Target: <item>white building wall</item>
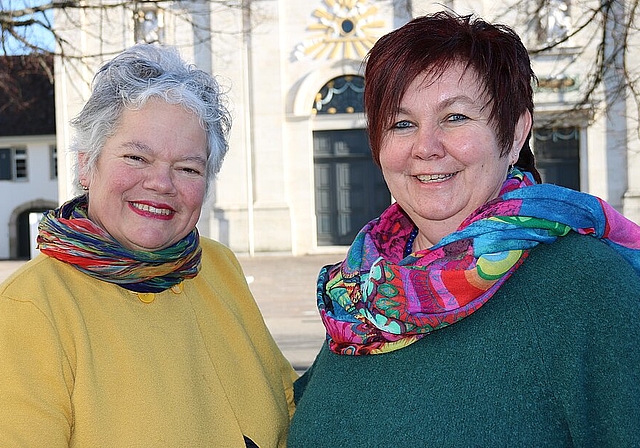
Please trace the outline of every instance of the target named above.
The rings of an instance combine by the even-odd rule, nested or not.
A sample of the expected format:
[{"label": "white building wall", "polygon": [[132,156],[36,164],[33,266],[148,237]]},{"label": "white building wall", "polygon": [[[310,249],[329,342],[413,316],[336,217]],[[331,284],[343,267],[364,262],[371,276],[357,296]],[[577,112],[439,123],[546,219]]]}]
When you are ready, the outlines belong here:
[{"label": "white building wall", "polygon": [[[30,209],[55,206],[58,202],[57,187],[57,180],[51,177],[50,146],[55,145],[55,136],[41,136],[0,137],[0,148],[15,147],[26,147],[27,163],[27,178],[23,180],[0,180],[0,259],[16,258],[17,254],[17,219],[19,214]],[[31,245],[35,247],[35,234],[31,239]]]},{"label": "white building wall", "polygon": [[247,105],[252,103],[248,74],[250,70],[248,49],[251,41],[244,36],[243,29],[248,26],[249,17],[244,17],[242,11],[235,9],[223,9],[211,14],[212,29],[228,31],[223,34],[219,33],[213,36],[211,44],[213,55],[212,72],[217,76],[229,98],[229,106],[233,121],[229,143],[230,148],[216,182],[212,186],[207,209],[203,210],[203,221],[208,220],[208,225],[198,226],[201,232],[241,252],[249,252],[254,245],[253,238],[253,175],[253,137],[250,131],[252,120],[252,110]]},{"label": "white building wall", "polygon": [[[370,29],[378,37],[406,22],[410,17],[448,8],[464,14],[474,12],[486,19],[514,25],[524,15],[513,0],[492,2],[484,1],[362,0],[358,1],[290,0],[253,0],[250,16],[236,8],[226,8],[214,3],[208,17],[213,31],[210,42],[199,43],[198,33],[190,29],[189,15],[171,7],[165,14],[165,43],[179,46],[185,58],[216,74],[229,93],[233,122],[229,152],[203,212],[199,225],[201,232],[220,241],[240,253],[274,251],[302,254],[327,249],[317,246],[314,189],[313,130],[363,128],[363,114],[336,116],[316,116],[311,112],[315,95],[325,83],[337,76],[361,74],[362,55],[338,50],[336,57],[319,49],[330,44],[317,42],[319,24],[335,21],[332,6],[354,5],[364,11],[373,8],[377,26]],[[581,145],[581,183],[584,191],[601,196],[640,223],[640,157],[638,148],[637,121],[624,110],[613,118],[602,115],[603,102],[567,117],[566,125],[583,127]],[[578,88],[571,90],[540,89],[536,93],[536,122],[541,123],[553,113],[571,108],[585,82],[585,64],[567,64],[591,56],[593,49],[571,39],[553,54],[533,57],[534,68],[540,78],[563,74],[576,80]],[[75,61],[58,61],[56,91],[59,148],[61,156],[69,144],[68,120],[78,112],[89,92],[88,81],[97,67],[98,60],[84,58],[82,65]],[[119,51],[134,42],[130,13],[112,11],[100,39],[84,31],[97,29],[100,20],[77,13],[86,30],[77,30],[68,22],[69,41],[76,43],[80,55]],[[61,177],[59,199],[64,200],[72,195],[71,176]],[[590,1],[572,5],[572,20],[579,21]],[[60,171],[70,172],[72,160],[60,156]],[[627,141],[613,140],[613,131],[625,133]],[[524,28],[515,26],[527,42],[530,37]],[[630,98],[626,107],[633,110],[636,104]],[[194,2],[198,9],[202,14],[202,4]]]},{"label": "white building wall", "polygon": [[[627,99],[627,106],[628,112],[626,118],[628,124],[627,153],[627,176],[628,186],[624,196],[624,203],[623,214],[630,219],[637,223],[640,223],[640,118],[638,115],[638,106],[640,98],[635,97],[631,91]],[[640,69],[640,58],[636,57],[640,48],[640,36],[636,33],[631,36],[629,44],[629,54],[633,55],[626,60],[628,70],[632,73],[638,73]]]}]

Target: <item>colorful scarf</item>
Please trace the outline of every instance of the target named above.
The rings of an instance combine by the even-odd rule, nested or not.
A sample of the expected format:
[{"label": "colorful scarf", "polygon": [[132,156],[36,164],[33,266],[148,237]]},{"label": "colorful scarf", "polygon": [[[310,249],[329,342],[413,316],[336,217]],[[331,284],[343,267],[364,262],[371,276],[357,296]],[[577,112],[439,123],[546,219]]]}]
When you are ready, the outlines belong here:
[{"label": "colorful scarf", "polygon": [[572,231],[599,238],[617,251],[640,273],[640,227],[627,219],[598,197],[550,184],[535,185],[531,175],[514,169],[505,182],[497,198],[485,204],[466,219],[455,232],[444,238],[434,247],[404,256],[404,249],[415,226],[398,204],[393,204],[378,218],[370,222],[358,233],[343,262],[321,269],[318,280],[317,299],[319,311],[326,329],[330,349],[335,353],[348,355],[379,354],[403,348],[431,332],[455,323],[471,314],[487,302],[527,257],[530,249],[541,243],[550,243]]},{"label": "colorful scarf", "polygon": [[47,255],[71,265],[82,272],[100,280],[117,284],[129,290],[139,292],[160,292],[165,290],[187,278],[193,278],[199,273],[202,252],[199,243],[199,235],[196,229],[176,244],[167,248],[151,252],[126,249],[103,229],[94,224],[87,216],[88,205],[87,196],[83,195],[70,200],[57,209],[47,212],[39,223],[38,248]]}]

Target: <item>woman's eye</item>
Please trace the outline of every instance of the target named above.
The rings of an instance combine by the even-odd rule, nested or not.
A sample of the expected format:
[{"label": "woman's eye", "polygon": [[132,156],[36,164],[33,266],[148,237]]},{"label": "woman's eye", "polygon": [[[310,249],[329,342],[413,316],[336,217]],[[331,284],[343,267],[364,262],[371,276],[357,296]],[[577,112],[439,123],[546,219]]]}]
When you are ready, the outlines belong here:
[{"label": "woman's eye", "polygon": [[182,167],[178,169],[186,174],[191,175],[200,176],[202,173],[203,172],[199,169],[194,168],[190,167]]},{"label": "woman's eye", "polygon": [[406,120],[401,120],[395,123],[394,122],[393,128],[396,129],[404,129],[409,128],[413,126],[411,122]]},{"label": "woman's eye", "polygon": [[139,161],[143,161],[145,160],[141,157],[136,155],[125,155],[124,158],[129,160],[139,162]]},{"label": "woman's eye", "polygon": [[447,121],[455,122],[467,120],[469,118],[468,117],[462,114],[456,114],[450,114],[447,119]]}]

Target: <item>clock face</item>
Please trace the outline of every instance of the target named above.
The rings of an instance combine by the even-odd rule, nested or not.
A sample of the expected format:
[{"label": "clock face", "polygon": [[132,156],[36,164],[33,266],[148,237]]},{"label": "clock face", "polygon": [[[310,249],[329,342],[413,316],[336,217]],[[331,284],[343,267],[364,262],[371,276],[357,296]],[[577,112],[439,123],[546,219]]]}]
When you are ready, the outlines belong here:
[{"label": "clock face", "polygon": [[311,36],[296,46],[294,57],[299,60],[308,59],[363,59],[377,39],[376,29],[384,27],[384,22],[375,18],[379,8],[368,4],[368,0],[325,0],[326,4],[314,11],[313,16],[318,20],[307,27]]}]

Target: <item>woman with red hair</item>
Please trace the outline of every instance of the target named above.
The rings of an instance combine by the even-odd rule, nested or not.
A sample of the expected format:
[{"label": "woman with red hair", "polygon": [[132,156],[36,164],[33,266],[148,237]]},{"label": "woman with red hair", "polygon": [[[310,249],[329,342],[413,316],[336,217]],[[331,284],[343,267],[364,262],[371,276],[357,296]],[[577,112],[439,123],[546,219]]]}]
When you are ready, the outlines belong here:
[{"label": "woman with red hair", "polygon": [[328,337],[311,368],[294,385],[297,405],[289,435],[289,446],[340,447],[407,446],[639,446],[640,436],[640,228],[594,196],[548,184],[542,184],[529,143],[532,128],[534,76],[526,48],[511,28],[444,12],[415,19],[380,39],[369,53],[365,74],[365,110],[372,153],[396,202],[358,233],[344,261],[320,270],[316,300]]}]

